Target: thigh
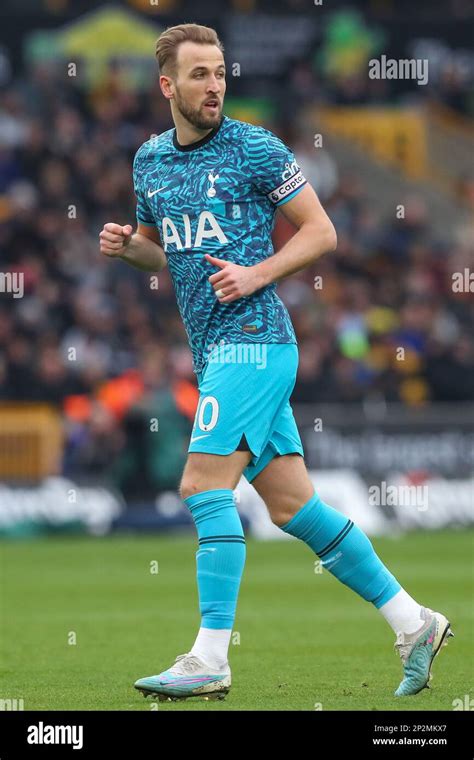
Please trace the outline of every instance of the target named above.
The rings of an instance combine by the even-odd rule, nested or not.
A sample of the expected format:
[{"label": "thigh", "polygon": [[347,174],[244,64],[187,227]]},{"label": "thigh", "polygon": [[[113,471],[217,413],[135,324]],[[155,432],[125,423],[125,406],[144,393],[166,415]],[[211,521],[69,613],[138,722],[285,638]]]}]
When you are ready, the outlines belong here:
[{"label": "thigh", "polygon": [[289,521],[313,495],[315,490],[307,471],[304,459],[300,454],[288,454],[281,456],[275,456],[259,474],[251,482],[265,503],[273,522],[281,526]]},{"label": "thigh", "polygon": [[184,469],[180,487],[180,491],[182,498],[207,490],[222,488],[235,490],[241,477],[243,470],[251,458],[251,453],[247,451],[237,451],[228,455],[218,455],[202,453],[190,453]]}]

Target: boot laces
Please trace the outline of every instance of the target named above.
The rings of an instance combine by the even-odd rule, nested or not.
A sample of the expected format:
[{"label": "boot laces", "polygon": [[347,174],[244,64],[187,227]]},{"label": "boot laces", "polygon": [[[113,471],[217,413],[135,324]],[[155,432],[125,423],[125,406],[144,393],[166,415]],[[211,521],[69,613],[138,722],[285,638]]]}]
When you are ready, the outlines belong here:
[{"label": "boot laces", "polygon": [[179,668],[188,673],[192,673],[196,670],[202,667],[202,663],[196,656],[188,653],[176,656],[175,663],[179,663]]}]

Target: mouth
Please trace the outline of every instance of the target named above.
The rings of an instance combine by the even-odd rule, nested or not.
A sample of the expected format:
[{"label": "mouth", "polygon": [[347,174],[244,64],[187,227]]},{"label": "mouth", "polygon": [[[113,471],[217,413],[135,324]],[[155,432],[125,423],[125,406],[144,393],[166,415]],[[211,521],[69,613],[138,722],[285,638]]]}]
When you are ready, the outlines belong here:
[{"label": "mouth", "polygon": [[219,105],[219,101],[216,99],[211,99],[205,103],[204,107],[211,111],[216,112],[218,109]]}]

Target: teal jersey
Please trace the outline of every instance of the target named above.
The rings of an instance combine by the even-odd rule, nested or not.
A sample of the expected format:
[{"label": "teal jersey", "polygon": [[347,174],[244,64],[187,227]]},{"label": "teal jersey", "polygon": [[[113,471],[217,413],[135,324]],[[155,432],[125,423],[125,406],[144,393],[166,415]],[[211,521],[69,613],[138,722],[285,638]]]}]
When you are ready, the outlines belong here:
[{"label": "teal jersey", "polygon": [[219,270],[204,258],[204,253],[244,266],[252,266],[274,254],[271,238],[276,208],[291,200],[307,184],[291,150],[271,132],[263,128],[223,116],[219,125],[198,142],[183,146],[178,143],[175,128],[154,136],[138,149],[133,164],[134,187],[137,198],[137,218],[140,223],[157,227],[166,256],[178,303],[192,352],[194,372],[200,373],[213,349],[223,343],[297,343],[289,312],[276,293],[275,282],[229,304],[219,303],[208,277]]}]

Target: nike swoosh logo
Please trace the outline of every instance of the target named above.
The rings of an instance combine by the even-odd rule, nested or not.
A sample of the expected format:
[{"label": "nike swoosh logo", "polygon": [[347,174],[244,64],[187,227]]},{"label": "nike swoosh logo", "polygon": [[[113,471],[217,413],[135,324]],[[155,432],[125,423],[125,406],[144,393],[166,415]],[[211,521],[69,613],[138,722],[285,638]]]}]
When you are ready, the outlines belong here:
[{"label": "nike swoosh logo", "polygon": [[190,443],[194,443],[193,442],[201,439],[208,436],[210,434],[205,434],[207,435],[203,435],[192,438],[191,439]]},{"label": "nike swoosh logo", "polygon": [[156,190],[150,191],[152,190],[148,190],[148,198],[152,198],[151,197],[165,189],[166,186],[164,186]]},{"label": "nike swoosh logo", "polygon": [[334,563],[340,559],[341,555],[341,553],[338,553],[332,557],[328,558],[329,559],[324,561],[322,560],[321,559],[321,563],[323,566],[334,562]]}]

